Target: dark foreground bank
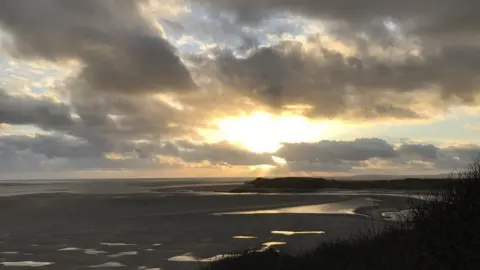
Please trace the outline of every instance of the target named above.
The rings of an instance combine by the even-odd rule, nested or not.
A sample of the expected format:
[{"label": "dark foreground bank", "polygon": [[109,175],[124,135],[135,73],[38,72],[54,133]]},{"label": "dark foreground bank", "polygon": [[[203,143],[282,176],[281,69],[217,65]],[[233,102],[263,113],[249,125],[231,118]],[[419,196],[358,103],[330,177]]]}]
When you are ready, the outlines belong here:
[{"label": "dark foreground bank", "polygon": [[234,270],[259,269],[263,270],[352,269],[390,269],[394,270],[417,269],[480,269],[480,161],[476,160],[466,171],[455,176],[456,181],[439,191],[440,196],[436,199],[413,207],[412,214],[399,223],[393,224],[380,231],[371,231],[353,238],[341,239],[331,242],[324,242],[312,250],[295,254],[285,254],[272,249],[263,252],[253,251],[212,263],[203,269],[212,270]]}]

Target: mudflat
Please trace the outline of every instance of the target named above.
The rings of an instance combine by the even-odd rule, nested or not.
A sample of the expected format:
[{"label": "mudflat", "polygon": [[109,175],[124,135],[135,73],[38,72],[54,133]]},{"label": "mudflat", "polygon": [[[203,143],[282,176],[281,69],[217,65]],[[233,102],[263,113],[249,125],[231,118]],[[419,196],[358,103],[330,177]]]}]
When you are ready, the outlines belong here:
[{"label": "mudflat", "polygon": [[217,255],[270,246],[274,246],[282,252],[296,252],[313,246],[320,241],[326,241],[349,236],[372,226],[381,226],[389,222],[371,214],[382,209],[398,211],[408,208],[408,198],[401,196],[389,196],[363,193],[358,195],[350,194],[234,194],[209,192],[204,186],[200,192],[178,192],[174,191],[133,193],[129,194],[75,194],[63,193],[35,194],[0,197],[0,266],[11,267],[25,266],[44,263],[43,269],[88,269],[92,267],[110,269],[121,267],[125,269],[197,269],[199,263],[215,259]]}]

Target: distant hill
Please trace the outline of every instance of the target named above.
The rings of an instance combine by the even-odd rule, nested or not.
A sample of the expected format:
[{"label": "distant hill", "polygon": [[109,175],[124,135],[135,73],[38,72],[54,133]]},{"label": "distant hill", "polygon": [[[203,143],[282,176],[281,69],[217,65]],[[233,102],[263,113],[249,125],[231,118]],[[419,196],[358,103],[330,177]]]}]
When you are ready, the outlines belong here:
[{"label": "distant hill", "polygon": [[429,190],[437,188],[444,188],[450,185],[454,181],[449,179],[415,178],[410,178],[391,180],[328,180],[324,178],[300,177],[281,177],[277,178],[257,178],[252,181],[246,182],[242,187],[232,190],[232,192],[290,192],[312,192],[324,189],[388,189],[411,190]]},{"label": "distant hill", "polygon": [[437,174],[415,175],[401,175],[379,174],[361,174],[359,175],[345,176],[337,177],[333,177],[337,180],[400,180],[409,178],[428,179],[443,179],[448,178],[449,174]]}]

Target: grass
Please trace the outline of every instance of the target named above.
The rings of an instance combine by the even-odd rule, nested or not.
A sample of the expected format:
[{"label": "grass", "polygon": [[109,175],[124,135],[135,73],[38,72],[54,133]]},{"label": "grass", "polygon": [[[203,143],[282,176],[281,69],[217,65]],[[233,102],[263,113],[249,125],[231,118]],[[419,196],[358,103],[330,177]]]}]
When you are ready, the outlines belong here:
[{"label": "grass", "polygon": [[412,214],[401,221],[380,230],[371,230],[353,238],[321,243],[312,250],[293,255],[280,253],[272,250],[265,252],[246,252],[238,257],[221,260],[204,266],[203,270],[312,270],[316,269],[337,270],[364,270],[390,269],[394,270],[417,269],[480,269],[480,160],[476,159],[464,172],[457,173],[448,180],[450,184],[432,192],[439,195],[436,199],[412,206]]}]

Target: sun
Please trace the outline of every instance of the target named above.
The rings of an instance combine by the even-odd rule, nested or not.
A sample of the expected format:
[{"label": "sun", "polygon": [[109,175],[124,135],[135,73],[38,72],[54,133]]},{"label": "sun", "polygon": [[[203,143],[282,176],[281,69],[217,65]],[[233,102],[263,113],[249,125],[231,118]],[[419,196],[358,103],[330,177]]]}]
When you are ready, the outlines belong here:
[{"label": "sun", "polygon": [[229,117],[216,121],[216,125],[221,138],[231,143],[239,145],[254,153],[275,153],[281,148],[283,143],[309,142],[321,139],[328,126],[328,122],[314,122],[304,116],[294,115],[282,115],[278,116],[263,112],[256,112],[249,115],[238,117]]}]

